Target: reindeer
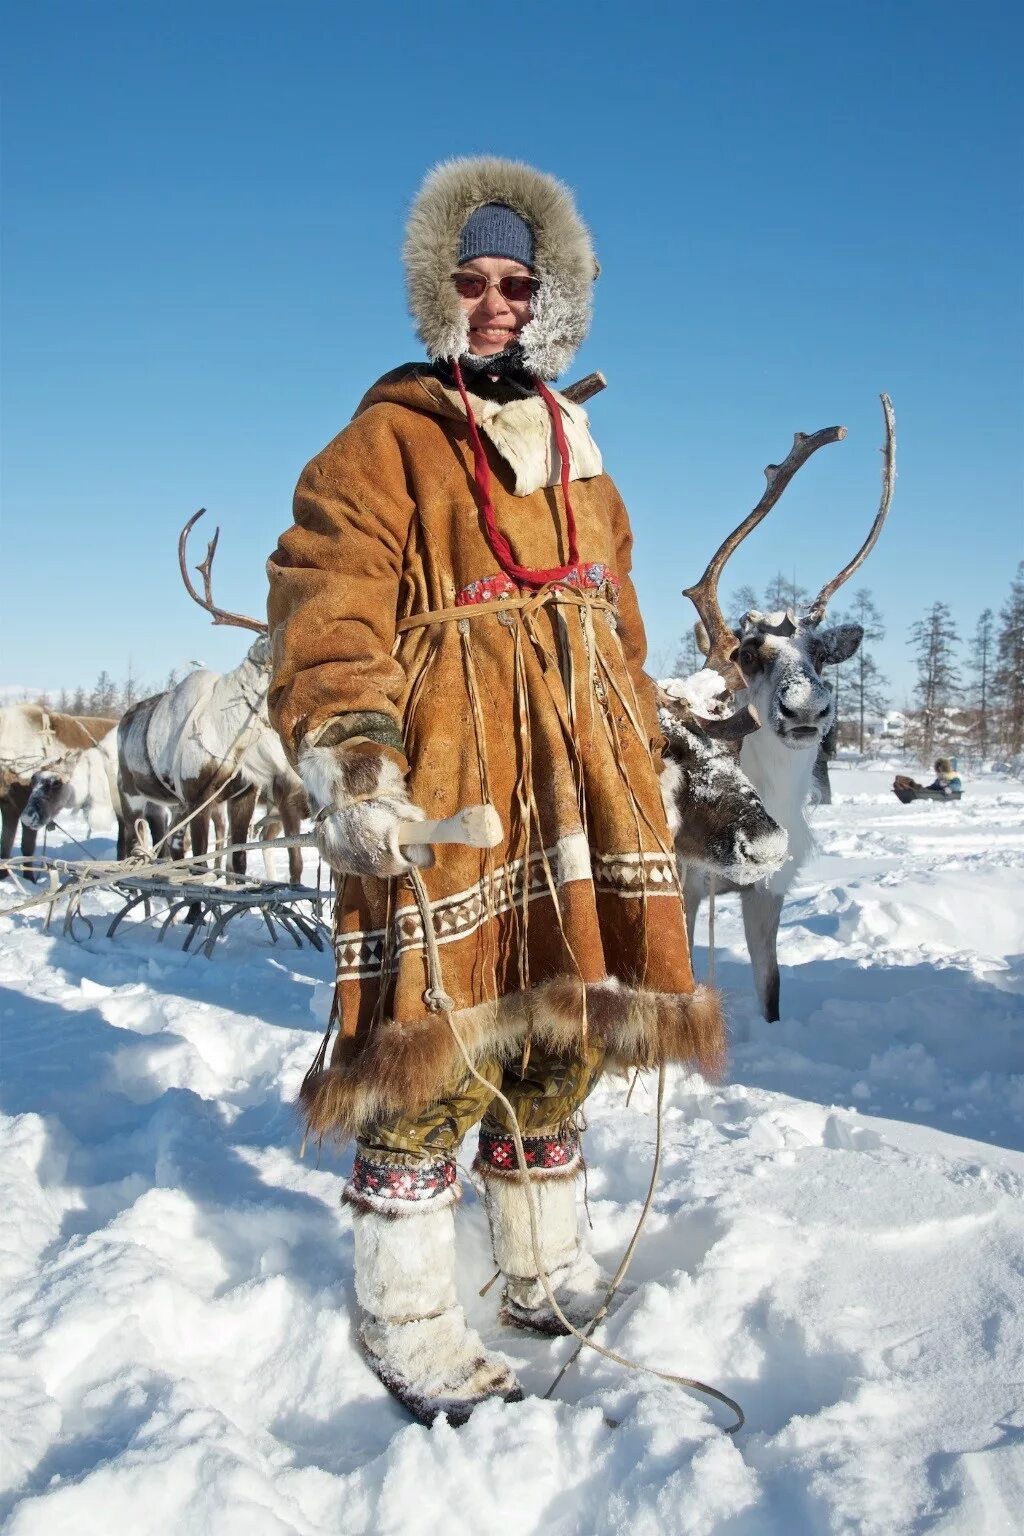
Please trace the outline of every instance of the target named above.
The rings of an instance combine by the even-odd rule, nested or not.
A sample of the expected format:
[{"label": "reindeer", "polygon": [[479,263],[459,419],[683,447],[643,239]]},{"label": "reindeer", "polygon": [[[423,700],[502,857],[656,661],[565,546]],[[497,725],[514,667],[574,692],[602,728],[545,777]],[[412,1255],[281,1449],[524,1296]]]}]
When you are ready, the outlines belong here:
[{"label": "reindeer", "polygon": [[[36,771],[30,782],[28,800],[21,817],[23,826],[35,832],[52,822],[66,809],[83,811],[88,819],[115,820],[117,827],[117,859],[125,859],[131,840],[118,785],[117,729],[108,732],[96,746],[71,751],[56,763]],[[167,814],[158,802],[148,800],[140,808],[154,844],[163,837],[167,826]]]},{"label": "reindeer", "polygon": [[[0,860],[7,860],[12,852],[19,821],[28,804],[32,775],[43,766],[61,760],[70,750],[94,746],[117,722],[111,717],[76,716],[48,710],[38,705],[26,704],[0,708],[0,810],[2,814],[2,835],[0,839]],[[35,852],[37,833],[34,828],[22,826],[22,855],[29,860]],[[7,878],[8,870],[0,866],[0,879]]]},{"label": "reindeer", "polygon": [[[742,737],[738,763],[771,815],[788,834],[788,856],[774,874],[740,890],[745,935],[754,971],[756,990],[766,1021],[778,1020],[780,987],[776,938],[784,899],[814,843],[804,810],[811,799],[819,751],[836,718],[832,689],[822,676],[823,667],[847,660],[860,646],[864,629],[854,623],[821,628],[829,601],[863,562],[879,537],[891,503],[895,476],[895,429],[891,400],[881,395],[886,432],[881,502],[868,536],[853,559],[824,586],[805,612],[745,613],[735,632],[724,618],[716,593],[727,558],[773,507],[799,468],[821,447],[845,438],[845,427],[826,428],[810,436],[797,432],[792,449],[783,463],[766,468],[767,489],[756,507],[721,545],[697,584],[682,593],[693,601],[699,615],[698,638],[707,658],[705,666],[720,672],[736,704],[753,709],[762,727]],[[691,943],[699,904],[710,888],[706,871],[684,856],[681,869]],[[735,891],[741,885],[734,877],[715,881],[717,891]]]},{"label": "reindeer", "polygon": [[[270,725],[265,702],[270,673],[270,644],[266,624],[216,606],[212,594],[212,566],[220,530],[216,531],[199,570],[204,580],[204,595],[198,593],[189,576],[186,561],[187,539],[202,510],[191,518],[179,536],[179,566],[188,594],[213,617],[213,623],[255,630],[258,636],[237,668],[224,675],[198,668],[167,692],[142,701],[125,714],[118,732],[119,782],[124,805],[132,812],[150,798],[170,805],[175,820],[186,819],[191,834],[193,856],[206,855],[210,806],[226,806],[231,843],[245,843],[258,797],[264,795],[288,835],[297,835],[306,806],[300,781],[287,762],[278,736]],[[301,883],[301,849],[290,848],[289,873],[293,884]],[[245,874],[246,854],[240,850],[230,856],[234,873]],[[181,856],[177,844],[171,856]]]}]

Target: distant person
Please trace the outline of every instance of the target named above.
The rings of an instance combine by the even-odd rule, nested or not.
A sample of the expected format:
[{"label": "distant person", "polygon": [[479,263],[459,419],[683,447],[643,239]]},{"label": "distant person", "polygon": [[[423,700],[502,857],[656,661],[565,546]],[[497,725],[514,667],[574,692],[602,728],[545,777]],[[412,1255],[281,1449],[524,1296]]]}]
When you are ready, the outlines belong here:
[{"label": "distant person", "polygon": [[933,783],[927,786],[922,785],[908,776],[897,775],[893,784],[893,791],[901,803],[908,804],[913,800],[942,798],[947,799],[959,798],[962,794],[962,782],[950,758],[940,757],[935,760],[934,767],[937,776]]},{"label": "distant person", "polygon": [[938,757],[933,764],[937,776],[933,783],[926,788],[931,791],[938,791],[947,797],[962,793],[962,782],[958,774],[955,770],[951,759],[946,757]]}]

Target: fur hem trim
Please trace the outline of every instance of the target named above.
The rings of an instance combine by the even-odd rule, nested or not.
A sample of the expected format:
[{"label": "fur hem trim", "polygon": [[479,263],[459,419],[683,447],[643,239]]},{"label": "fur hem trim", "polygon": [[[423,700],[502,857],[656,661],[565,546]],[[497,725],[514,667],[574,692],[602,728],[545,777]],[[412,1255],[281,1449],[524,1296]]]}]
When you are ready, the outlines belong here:
[{"label": "fur hem trim", "polygon": [[[719,1076],[724,1066],[726,1031],[719,993],[701,985],[688,994],[637,991],[613,979],[585,985],[574,977],[562,976],[529,990],[455,1012],[451,1019],[474,1063],[511,1059],[527,1037],[568,1059],[580,1055],[588,1042],[604,1047],[610,1068],[647,1068],[671,1062],[692,1065],[709,1077]],[[373,1026],[365,1035],[338,1041],[331,1066],[305,1078],[299,1100],[312,1138],[345,1140],[366,1132],[381,1118],[417,1113],[451,1093],[465,1074],[462,1056],[445,1016],[437,1014],[412,1022],[390,1019]]]},{"label": "fur hem trim", "polygon": [[428,174],[411,208],[403,250],[410,310],[431,360],[458,359],[468,350],[468,326],[450,279],[458,263],[459,238],[466,220],[476,208],[492,201],[507,204],[529,222],[534,235],[534,270],[540,281],[531,318],[519,337],[527,370],[549,380],[562,373],[589,329],[592,285],[598,270],[589,233],[578,213],[569,189],[553,177],[520,162],[484,156],[460,158],[441,163]]}]

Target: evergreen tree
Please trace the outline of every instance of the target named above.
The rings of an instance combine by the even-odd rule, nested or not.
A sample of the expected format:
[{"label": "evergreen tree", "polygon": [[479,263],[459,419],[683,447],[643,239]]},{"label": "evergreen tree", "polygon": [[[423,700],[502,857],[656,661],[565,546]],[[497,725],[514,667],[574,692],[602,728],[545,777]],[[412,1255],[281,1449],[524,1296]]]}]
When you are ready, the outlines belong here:
[{"label": "evergreen tree", "polygon": [[127,674],[121,689],[120,704],[120,709],[122,713],[133,705],[142,696],[138,678],[134,674],[131,658],[129,658]]},{"label": "evergreen tree", "polygon": [[995,654],[995,638],[994,615],[991,608],[986,608],[979,617],[975,632],[969,644],[969,669],[973,680],[977,730],[977,748],[979,756],[983,759],[988,755],[990,734],[990,712]]},{"label": "evergreen tree", "polygon": [[69,709],[69,696],[66,688],[61,688],[58,698],[58,710],[63,713],[67,713]]},{"label": "evergreen tree", "polygon": [[69,708],[72,714],[80,715],[86,713],[87,700],[85,692],[80,684],[75,689],[72,695]]},{"label": "evergreen tree", "polygon": [[113,680],[104,669],[99,675],[89,698],[89,712],[98,715],[109,715],[114,712],[117,696],[117,687]]},{"label": "evergreen tree", "polygon": [[1003,749],[1013,758],[1024,752],[1024,561],[1022,561],[1012,582],[1010,596],[1000,613],[1000,626],[997,641],[994,682],[1001,711],[1001,737]]},{"label": "evergreen tree", "polygon": [[869,589],[861,588],[855,594],[846,620],[860,626],[865,633],[860,646],[848,664],[852,674],[851,680],[854,693],[854,708],[857,720],[858,750],[863,754],[865,746],[865,719],[870,714],[882,715],[888,704],[887,686],[889,680],[882,674],[869,649],[870,645],[884,638],[885,626]]},{"label": "evergreen tree", "polygon": [[942,712],[954,703],[960,691],[960,683],[954,648],[959,640],[948,604],[936,601],[923,618],[912,625],[909,643],[915,651],[918,677],[914,692],[920,708],[919,752],[922,762],[931,761]]}]

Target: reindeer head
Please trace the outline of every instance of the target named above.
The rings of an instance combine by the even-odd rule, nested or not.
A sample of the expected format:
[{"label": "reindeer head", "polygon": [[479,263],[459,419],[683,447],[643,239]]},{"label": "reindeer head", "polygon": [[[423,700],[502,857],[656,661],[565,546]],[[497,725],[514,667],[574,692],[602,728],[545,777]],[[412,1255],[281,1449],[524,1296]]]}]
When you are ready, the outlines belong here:
[{"label": "reindeer head", "polygon": [[677,858],[684,864],[695,864],[738,885],[752,884],[769,877],[784,863],[788,846],[787,832],[771,817],[728,744],[759,728],[752,710],[742,710],[725,718],[698,714],[686,693],[659,691],[659,713],[666,740],[661,788]]},{"label": "reindeer head", "polygon": [[881,398],[886,427],[882,498],[872,526],[858,553],[820,592],[804,614],[747,612],[734,630],[724,618],[717,597],[718,582],[728,557],[772,508],[798,469],[822,445],[843,440],[847,430],[842,427],[826,428],[810,436],[797,432],[790,455],[779,465],[769,465],[765,471],[767,487],[758,505],[721,545],[697,584],[685,590],[699,613],[698,642],[707,659],[706,665],[721,672],[734,692],[744,691],[760,720],[788,749],[816,750],[834,722],[835,706],[831,688],[822,675],[824,667],[852,657],[863,640],[863,629],[854,623],[822,628],[828,603],[835,592],[858,569],[876,542],[890,507],[895,475],[894,417],[891,402],[885,393]]},{"label": "reindeer head", "polygon": [[60,811],[71,802],[70,766],[66,760],[60,768],[48,767],[36,771],[32,777],[29,798],[21,817],[22,824],[31,830],[38,830],[52,822]]},{"label": "reindeer head", "polygon": [[787,747],[794,750],[816,750],[834,723],[835,709],[832,687],[821,674],[826,666],[847,660],[855,654],[863,638],[863,627],[851,623],[820,629],[790,612],[763,613],[751,610],[740,619],[736,645],[730,655],[732,667],[741,675],[748,698],[762,722]]}]

